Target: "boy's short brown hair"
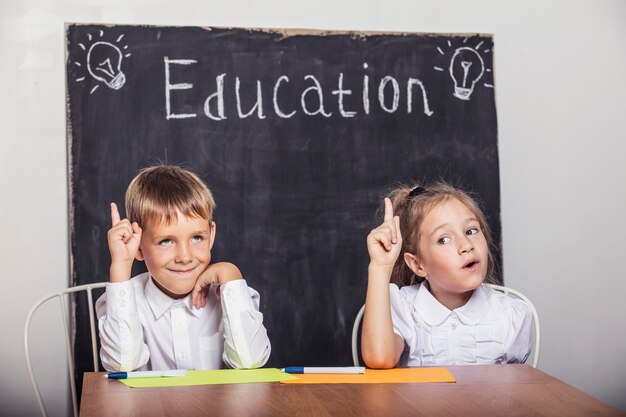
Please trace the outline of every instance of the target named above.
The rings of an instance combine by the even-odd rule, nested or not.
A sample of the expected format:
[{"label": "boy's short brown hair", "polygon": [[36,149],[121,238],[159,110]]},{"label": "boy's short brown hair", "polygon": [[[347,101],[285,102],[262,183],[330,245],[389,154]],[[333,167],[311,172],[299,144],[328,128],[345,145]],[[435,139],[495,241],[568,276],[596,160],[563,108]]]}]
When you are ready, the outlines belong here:
[{"label": "boy's short brown hair", "polygon": [[181,167],[172,165],[158,165],[142,169],[130,183],[126,192],[125,205],[127,218],[132,222],[137,222],[143,229],[152,221],[164,222],[168,224],[177,217],[177,211],[186,216],[197,217],[211,221],[213,212],[216,207],[212,194],[204,182],[195,174]]}]

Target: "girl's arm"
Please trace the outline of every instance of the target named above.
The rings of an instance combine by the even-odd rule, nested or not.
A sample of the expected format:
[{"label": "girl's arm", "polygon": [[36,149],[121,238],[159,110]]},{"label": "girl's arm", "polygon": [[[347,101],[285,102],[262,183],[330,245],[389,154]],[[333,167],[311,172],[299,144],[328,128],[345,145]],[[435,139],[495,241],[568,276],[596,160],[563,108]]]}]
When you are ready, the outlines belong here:
[{"label": "girl's arm", "polygon": [[392,368],[397,365],[404,347],[404,340],[398,335],[394,333],[393,329],[390,306],[389,284],[393,267],[400,253],[402,245],[402,239],[398,217],[393,215],[393,208],[390,200],[385,197],[385,211],[384,222],[367,236],[367,244],[370,257],[370,264],[368,270],[368,284],[362,334],[362,353],[365,363],[371,368]]},{"label": "girl's arm", "polygon": [[392,270],[370,264],[368,271],[368,284],[362,332],[362,355],[365,362],[370,368],[392,368],[396,366],[404,349],[404,341],[401,336],[394,333],[393,328],[390,307],[389,280]]}]

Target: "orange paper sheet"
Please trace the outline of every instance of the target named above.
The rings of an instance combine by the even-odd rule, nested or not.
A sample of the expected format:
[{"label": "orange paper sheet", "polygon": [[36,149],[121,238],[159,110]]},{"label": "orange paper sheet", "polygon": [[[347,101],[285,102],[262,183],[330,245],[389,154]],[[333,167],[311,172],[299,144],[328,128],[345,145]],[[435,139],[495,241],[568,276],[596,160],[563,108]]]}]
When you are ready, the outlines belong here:
[{"label": "orange paper sheet", "polygon": [[447,368],[439,367],[424,367],[422,368],[397,368],[385,370],[366,369],[365,374],[303,374],[293,375],[299,379],[295,380],[290,380],[280,381],[281,384],[343,384],[376,383],[423,383],[446,382],[457,382]]}]

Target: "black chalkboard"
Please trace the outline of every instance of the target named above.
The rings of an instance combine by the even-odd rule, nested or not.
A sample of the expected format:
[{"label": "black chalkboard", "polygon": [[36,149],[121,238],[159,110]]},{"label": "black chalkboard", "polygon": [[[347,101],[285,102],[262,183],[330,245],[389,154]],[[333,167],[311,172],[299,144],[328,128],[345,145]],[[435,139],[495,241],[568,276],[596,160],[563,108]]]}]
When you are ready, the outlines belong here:
[{"label": "black chalkboard", "polygon": [[[68,144],[70,157],[72,285],[108,280],[109,255],[105,235],[110,226],[109,201],[122,203],[126,186],[140,168],[159,162],[182,164],[199,174],[213,191],[218,207],[215,215],[218,233],[212,259],[237,263],[251,286],[260,292],[265,322],[273,346],[269,366],[304,365],[350,365],[350,338],[352,322],[365,297],[368,257],[364,238],[379,221],[375,213],[387,190],[400,182],[442,178],[480,195],[493,228],[496,245],[500,247],[500,208],[496,110],[494,96],[492,36],[481,35],[382,34],[169,27],[67,25]],[[84,305],[78,305],[76,346],[78,373],[89,361]]]}]

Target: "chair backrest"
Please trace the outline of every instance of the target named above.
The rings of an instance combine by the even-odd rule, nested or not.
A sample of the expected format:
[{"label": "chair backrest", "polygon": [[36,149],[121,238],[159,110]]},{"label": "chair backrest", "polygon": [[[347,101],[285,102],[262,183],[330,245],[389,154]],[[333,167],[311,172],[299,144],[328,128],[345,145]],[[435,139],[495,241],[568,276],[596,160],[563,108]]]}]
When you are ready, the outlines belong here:
[{"label": "chair backrest", "polygon": [[360,327],[361,322],[364,314],[365,309],[365,305],[363,305],[358,312],[353,325],[352,336],[352,341],[351,339],[352,347],[352,354],[354,366],[360,366],[359,354],[358,349],[358,335]]},{"label": "chair backrest", "polygon": [[96,331],[92,290],[98,288],[103,288],[106,284],[106,282],[89,284],[73,287],[46,295],[33,305],[27,316],[24,329],[24,347],[26,362],[31,382],[43,417],[47,417],[46,411],[42,397],[32,367],[29,349],[29,332],[32,319],[37,309],[51,300],[58,299],[65,332],[66,349],[67,363],[70,381],[70,388],[72,397],[73,415],[78,417],[78,410],[74,366],[74,355],[71,336],[70,325],[68,322],[69,312],[72,303],[67,304],[66,299],[72,294],[86,292],[88,303],[94,372],[99,370],[96,337]]},{"label": "chair backrest", "polygon": [[[492,284],[485,284],[497,291],[503,292],[506,295],[515,297],[523,300],[528,303],[532,311],[533,317],[533,323],[534,335],[533,346],[530,357],[525,362],[536,368],[538,363],[540,346],[540,328],[538,315],[535,307],[528,297],[516,290],[503,286]],[[354,366],[359,366],[360,364],[358,349],[358,335],[365,308],[364,304],[358,312],[353,325],[352,336],[352,354]]]},{"label": "chair backrest", "polygon": [[494,284],[485,284],[497,291],[503,292],[506,295],[515,297],[524,301],[530,306],[533,316],[533,329],[534,331],[533,346],[530,357],[525,361],[535,368],[537,367],[539,358],[540,342],[540,325],[537,310],[531,300],[519,291],[508,287]]}]

